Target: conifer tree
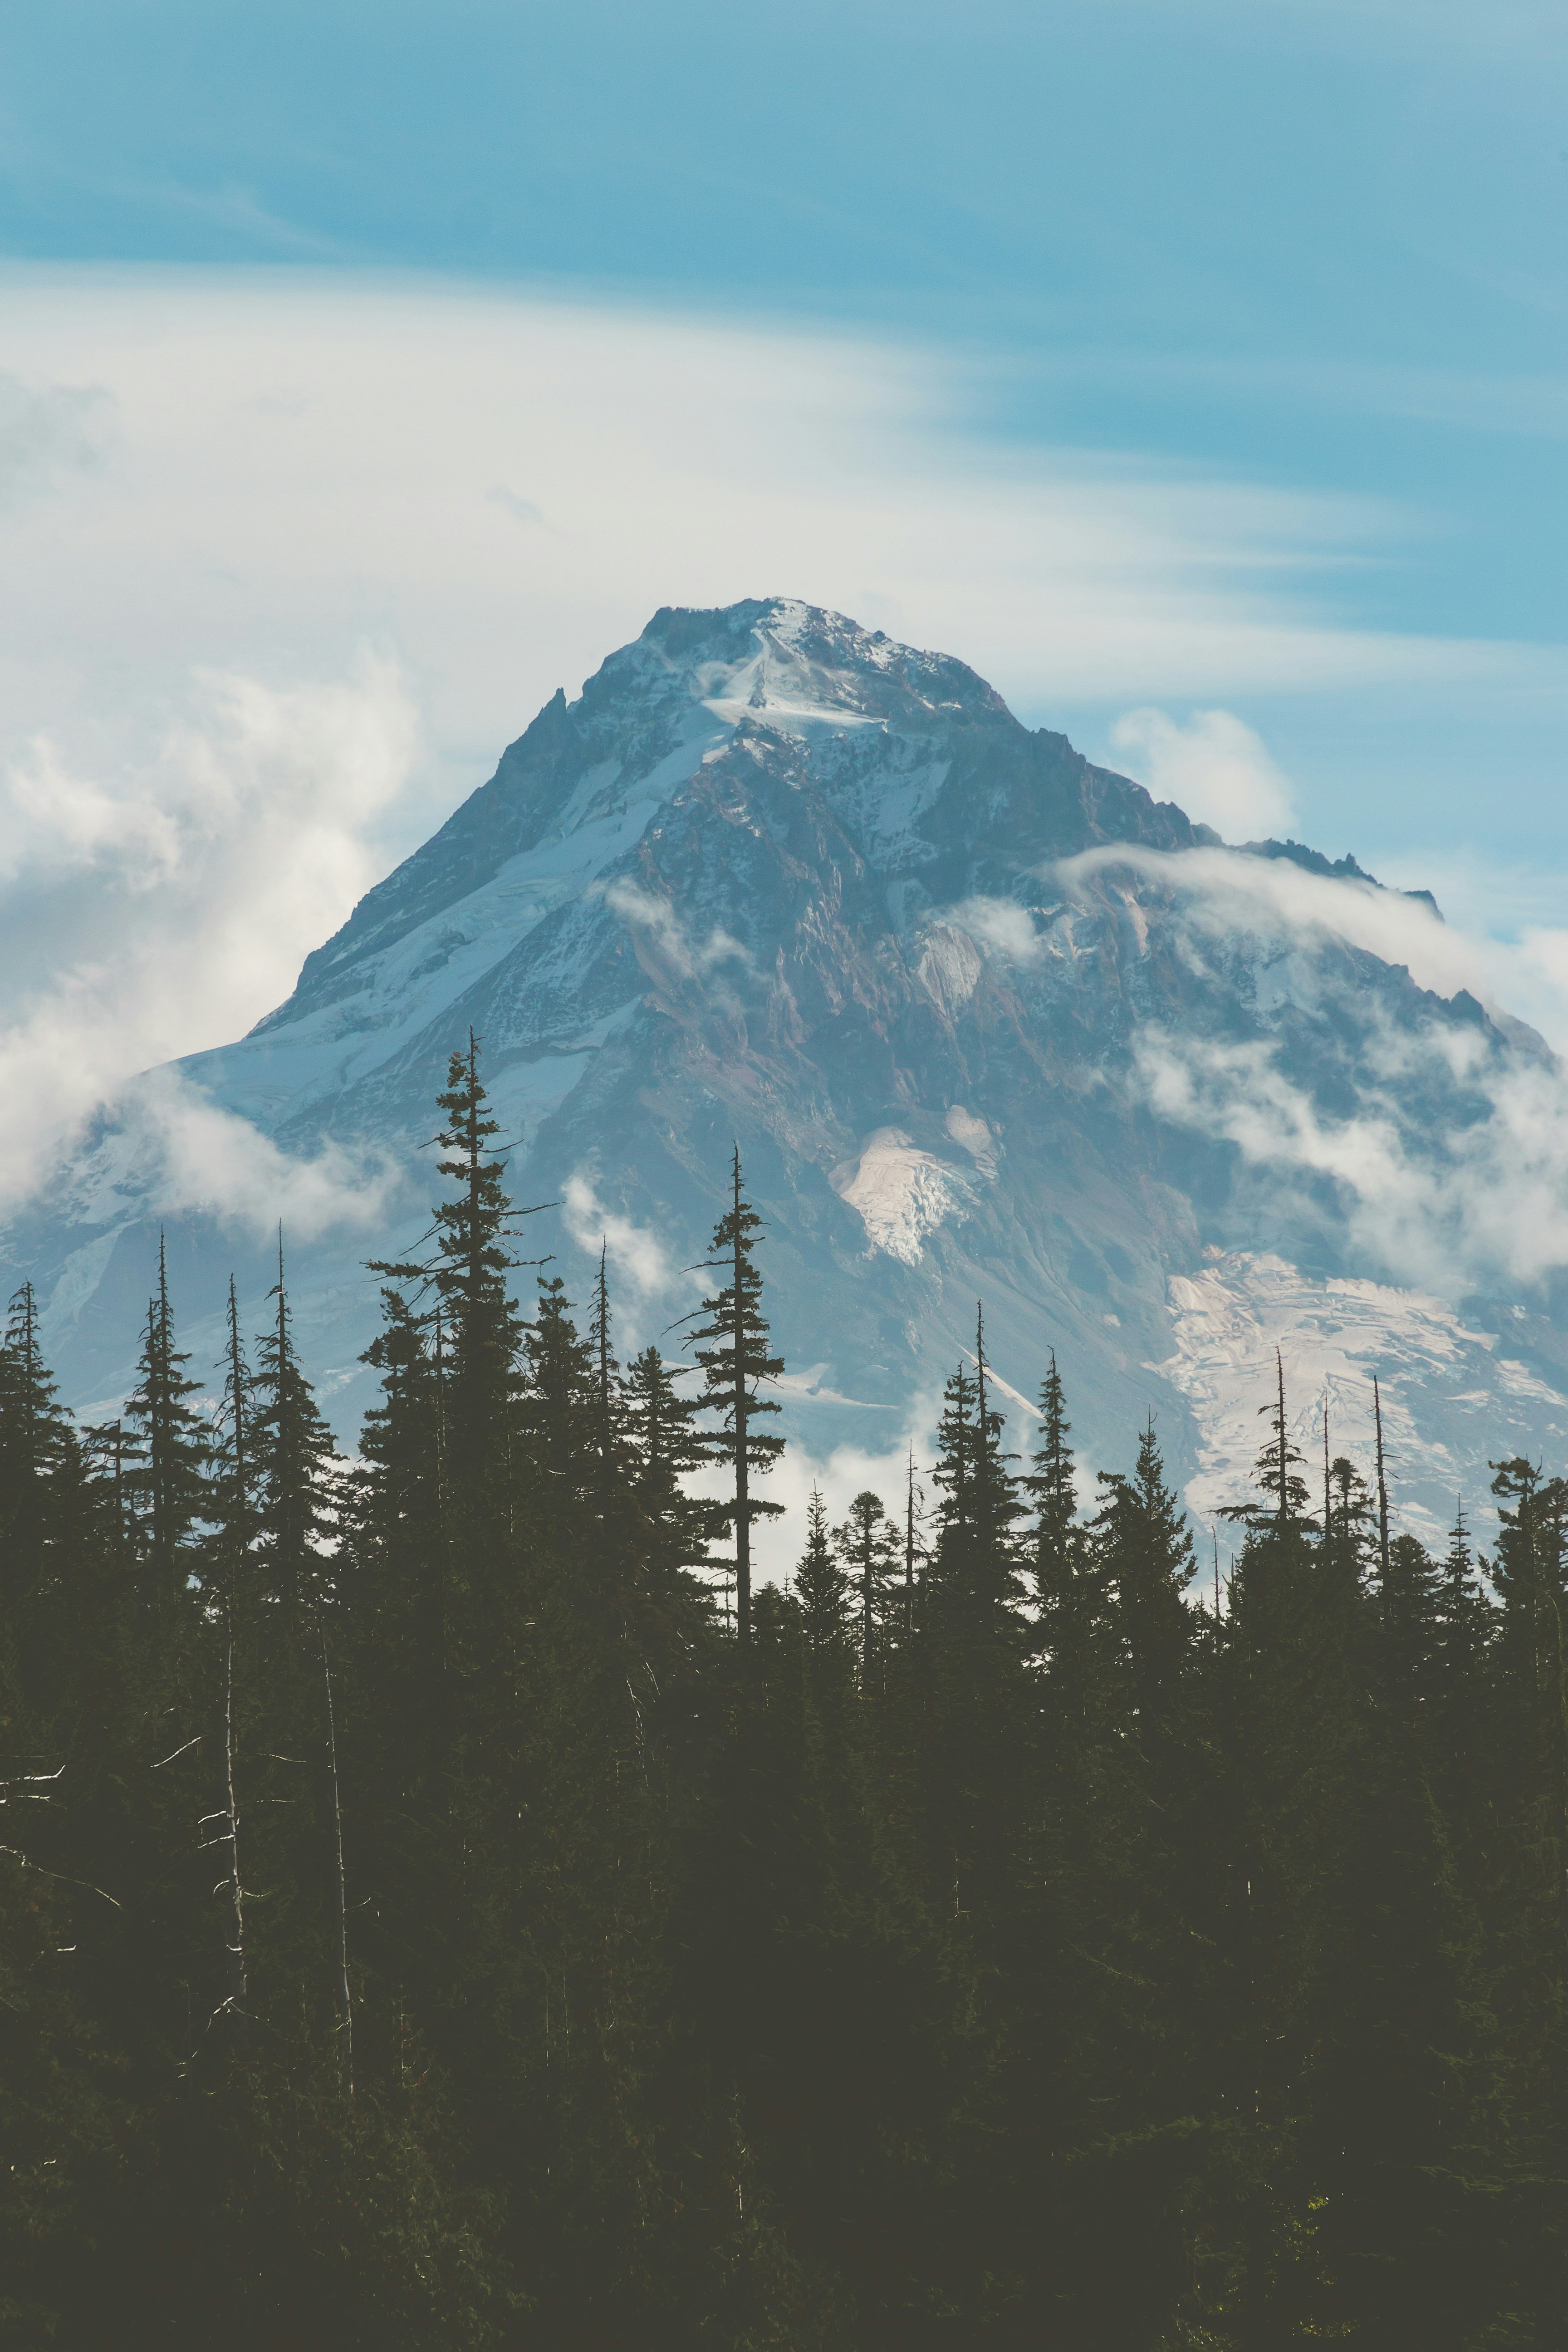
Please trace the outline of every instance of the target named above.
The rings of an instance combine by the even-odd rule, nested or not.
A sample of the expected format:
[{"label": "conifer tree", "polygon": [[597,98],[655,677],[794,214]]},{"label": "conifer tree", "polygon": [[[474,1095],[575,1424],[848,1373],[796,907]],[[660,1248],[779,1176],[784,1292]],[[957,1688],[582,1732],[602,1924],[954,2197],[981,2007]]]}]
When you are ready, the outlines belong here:
[{"label": "conifer tree", "polygon": [[257,1534],[258,1475],[254,1384],[241,1338],[236,1283],[231,1274],[228,1286],[226,1342],[220,1366],[224,1379],[213,1458],[211,1566],[208,1580],[221,1612],[223,1651],[221,1701],[216,1732],[221,1770],[215,1815],[227,1847],[226,1946],[229,1961],[225,2005],[231,2018],[242,2026],[247,2013],[244,1882],[241,1863],[241,1820],[237,1791],[239,1721],[237,1643],[242,1612],[254,1604],[249,1588],[252,1549]]},{"label": "conifer tree", "polygon": [[833,1540],[858,1597],[861,1675],[868,1687],[879,1656],[888,1590],[900,1548],[879,1496],[865,1489],[854,1497],[845,1522],[834,1531]]},{"label": "conifer tree", "polygon": [[57,1401],[56,1386],[44,1363],[39,1344],[36,1297],[30,1282],[13,1297],[0,1356],[0,1603],[16,1627],[37,1593],[44,1575],[50,1480],[62,1454],[68,1424]]},{"label": "conifer tree", "polygon": [[544,1203],[517,1210],[505,1191],[503,1156],[492,1148],[500,1130],[479,1075],[479,1042],[470,1029],[467,1049],[450,1055],[447,1087],[437,1099],[444,1119],[436,1139],[442,1152],[437,1171],[456,1189],[434,1209],[432,1258],[404,1263],[372,1262],[372,1267],[414,1305],[433,1289],[437,1368],[446,1449],[450,1454],[449,1507],[478,1532],[500,1508],[510,1457],[509,1435],[515,1402],[522,1321],[507,1286],[509,1272],[523,1264],[510,1246],[521,1218],[538,1213]]},{"label": "conifer tree", "polygon": [[1494,1990],[1521,2131],[1532,2137],[1535,2159],[1561,2172],[1568,2160],[1563,2120],[1568,2092],[1568,1981],[1563,1960],[1565,1914],[1568,1910],[1568,1689],[1563,1641],[1563,1487],[1524,1457],[1497,1464],[1492,1490],[1499,1502],[1499,1534],[1491,1570],[1501,1612],[1491,1656],[1495,1683],[1489,1777],[1497,1790],[1492,1831],[1496,1857],[1490,1898],[1495,1957]]},{"label": "conifer tree", "polygon": [[1431,1744],[1434,1786],[1451,1828],[1467,1885],[1476,1893],[1477,1846],[1487,1794],[1482,1772],[1487,1746],[1489,1650],[1496,1613],[1479,1578],[1462,1498],[1458,1498],[1436,1596],[1436,1655],[1433,1663]]},{"label": "conifer tree", "polygon": [[793,1591],[800,1610],[806,1648],[815,1655],[828,1652],[847,1652],[852,1639],[854,1603],[851,1577],[842,1563],[829,1529],[826,1507],[819,1488],[814,1483],[806,1512],[806,1542],[794,1573]]},{"label": "conifer tree", "polygon": [[1100,1580],[1079,1519],[1075,1465],[1062,1381],[1053,1350],[1041,1391],[1040,1442],[1033,1456],[1034,1469],[1024,1484],[1035,1506],[1031,1566],[1037,1612],[1037,1642],[1051,1666],[1065,1713],[1081,1717],[1088,1704],[1089,1660],[1100,1604]]},{"label": "conifer tree", "polygon": [[257,1883],[268,1886],[268,1900],[247,1945],[247,1979],[258,1981],[263,2010],[274,2009],[284,1987],[297,1983],[301,1997],[335,2017],[345,2044],[351,2032],[340,1962],[347,1932],[340,1845],[342,1795],[338,1774],[328,1629],[336,1596],[332,1559],[340,1494],[338,1454],[296,1349],[279,1233],[278,1281],[268,1294],[275,1311],[259,1341],[249,1426],[256,1479],[248,1620],[252,1669],[240,1707],[241,1811],[249,1813]]},{"label": "conifer tree", "polygon": [[443,1153],[437,1170],[457,1190],[434,1211],[437,1255],[433,1275],[452,1338],[451,1385],[453,1423],[468,1449],[487,1438],[510,1400],[521,1323],[507,1292],[507,1272],[517,1262],[507,1243],[516,1214],[504,1190],[502,1160],[489,1148],[500,1131],[479,1076],[479,1044],[470,1030],[467,1053],[452,1053],[447,1088],[437,1099],[446,1119],[438,1139]]},{"label": "conifer tree", "polygon": [[595,1472],[605,1464],[601,1447],[602,1412],[595,1350],[579,1336],[571,1319],[571,1304],[560,1277],[540,1277],[535,1316],[523,1332],[526,1401],[523,1416],[547,1510],[558,1515],[569,1512],[595,1479]]},{"label": "conifer tree", "polygon": [[160,1234],[157,1288],[150,1301],[136,1389],[127,1402],[125,1413],[132,1426],[135,1466],[125,1482],[134,1499],[156,1604],[167,1609],[190,1571],[190,1534],[204,1511],[208,1446],[204,1422],[189,1401],[199,1384],[184,1374],[188,1356],[177,1350],[168,1287],[165,1237]]},{"label": "conifer tree", "polygon": [[1162,1456],[1151,1418],[1141,1435],[1136,1467],[1130,1477],[1102,1473],[1104,1499],[1097,1528],[1102,1571],[1113,1598],[1115,1628],[1131,1713],[1142,1737],[1159,1740],[1180,1721],[1196,1628],[1186,1595],[1197,1565],[1185,1517],[1165,1482]]},{"label": "conifer tree", "polygon": [[714,1526],[714,1506],[689,1496],[681,1481],[707,1462],[707,1441],[697,1422],[700,1401],[681,1395],[676,1378],[686,1368],[667,1366],[657,1346],[650,1344],[633,1360],[626,1377],[624,1398],[625,1441],[633,1497],[643,1517],[649,1588],[689,1606],[705,1591],[689,1572],[707,1568]]},{"label": "conifer tree", "polygon": [[255,1543],[259,1581],[286,1648],[298,1648],[311,1638],[326,1587],[326,1549],[334,1531],[338,1458],[335,1445],[295,1349],[279,1233],[278,1281],[268,1295],[276,1304],[276,1314],[259,1343],[251,1430],[258,1487]]},{"label": "conifer tree", "polygon": [[768,1325],[762,1312],[763,1278],[755,1262],[755,1245],[763,1223],[744,1196],[738,1145],[732,1159],[731,1206],[715,1227],[710,1246],[715,1254],[705,1265],[728,1276],[728,1281],[697,1310],[705,1319],[691,1335],[705,1383],[704,1406],[721,1423],[710,1439],[710,1457],[726,1466],[733,1479],[732,1500],[721,1507],[735,1538],[736,1634],[742,1643],[750,1635],[752,1595],[752,1527],[758,1517],[782,1515],[784,1506],[753,1496],[751,1481],[770,1472],[784,1451],[784,1439],[754,1425],[760,1416],[778,1414],[779,1402],[760,1392],[784,1370],[783,1359],[771,1353]]}]

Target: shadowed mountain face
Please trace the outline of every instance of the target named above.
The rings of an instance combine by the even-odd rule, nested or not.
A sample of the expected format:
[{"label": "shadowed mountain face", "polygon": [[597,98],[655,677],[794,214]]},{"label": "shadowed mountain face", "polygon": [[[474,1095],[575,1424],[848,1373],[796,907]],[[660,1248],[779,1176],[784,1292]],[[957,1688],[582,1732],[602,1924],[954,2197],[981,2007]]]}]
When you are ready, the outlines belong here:
[{"label": "shadowed mountain face", "polygon": [[[124,1393],[162,1218],[196,1368],[216,1353],[216,1311],[231,1264],[254,1298],[268,1278],[261,1231],[273,1201],[287,1221],[302,1337],[341,1429],[352,1435],[369,1391],[356,1358],[375,1327],[376,1288],[359,1263],[416,1240],[431,1187],[432,1104],[452,1047],[476,1031],[522,1200],[556,1202],[528,1225],[578,1297],[606,1234],[628,1339],[658,1335],[687,1309],[735,1140],[770,1229],[764,1260],[795,1432],[818,1458],[837,1444],[890,1454],[973,1336],[979,1297],[996,1371],[1023,1404],[1056,1349],[1087,1455],[1120,1465],[1150,1408],[1196,1508],[1226,1500],[1256,1450],[1258,1391],[1282,1343],[1304,1450],[1317,1452],[1322,1394],[1333,1399],[1334,1445],[1361,1449],[1372,1370],[1389,1390],[1396,1485],[1436,1524],[1460,1482],[1480,1501],[1486,1453],[1547,1448],[1568,1422],[1556,1326],[1505,1248],[1443,1228],[1444,1179],[1482,1192],[1505,1091],[1556,1087],[1556,1066],[1533,1034],[1355,943],[1383,905],[1436,929],[1436,917],[1320,858],[1243,856],[1050,733],[1026,730],[974,672],[809,607],[775,599],[711,612],[662,611],[568,703],[558,694],[474,795],[308,960],[294,996],[240,1043],[139,1082],[5,1240],[11,1263],[37,1281],[67,1395],[85,1408]],[[1383,1216],[1368,1138],[1384,1151],[1394,1218]]]}]

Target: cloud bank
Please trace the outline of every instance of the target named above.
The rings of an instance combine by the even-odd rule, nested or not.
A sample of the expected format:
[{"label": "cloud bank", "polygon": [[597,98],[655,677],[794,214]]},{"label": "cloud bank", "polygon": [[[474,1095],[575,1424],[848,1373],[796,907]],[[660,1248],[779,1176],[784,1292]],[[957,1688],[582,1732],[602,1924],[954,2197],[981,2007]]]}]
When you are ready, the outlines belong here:
[{"label": "cloud bank", "polygon": [[1188,816],[1234,842],[1286,835],[1295,818],[1289,790],[1255,730],[1224,709],[1195,711],[1184,728],[1160,709],[1147,708],[1127,713],[1113,725],[1110,738],[1115,750],[1126,757],[1136,779],[1144,782],[1155,799],[1175,802]]},{"label": "cloud bank", "polygon": [[[418,740],[414,709],[395,670],[367,656],[340,680],[279,690],[241,676],[200,677],[142,757],[107,772],[81,773],[47,737],[33,740],[0,779],[0,1094],[9,1112],[0,1135],[0,1205],[25,1196],[48,1168],[67,1134],[136,1069],[238,1035],[292,987],[302,957],[342,920],[377,872],[366,828],[405,786]],[[167,1113],[170,1171],[189,1149],[222,1197],[243,1205],[252,1186],[233,1133],[205,1122],[199,1154],[186,1092],[143,1088],[134,1117],[143,1126]],[[307,1222],[322,1214],[320,1170],[315,1191],[282,1188]],[[283,1184],[282,1169],[268,1167],[267,1182]],[[257,1139],[256,1170],[268,1157]]]},{"label": "cloud bank", "polygon": [[[1521,950],[1452,930],[1422,901],[1363,882],[1314,876],[1289,863],[1208,849],[1174,856],[1120,849],[1093,851],[1054,870],[1068,892],[1118,874],[1133,874],[1198,976],[1219,960],[1245,959],[1263,1034],[1242,1039],[1207,1036],[1146,1022],[1133,1040],[1132,1087],[1158,1117],[1236,1148],[1246,1166],[1266,1177],[1280,1229],[1293,1214],[1309,1220],[1326,1189],[1345,1218],[1352,1248],[1397,1279],[1450,1296],[1478,1284],[1531,1286],[1568,1265],[1568,1071],[1504,1011]],[[1338,1024],[1353,1042],[1338,1066],[1345,1095],[1331,1108],[1314,1097],[1289,1066],[1280,1019],[1287,1011]],[[1360,949],[1399,967],[1436,999],[1429,1017],[1398,1015],[1329,949]],[[1495,1012],[1514,1048],[1508,1050],[1478,1020],[1454,1019],[1447,1008],[1463,993]]]}]

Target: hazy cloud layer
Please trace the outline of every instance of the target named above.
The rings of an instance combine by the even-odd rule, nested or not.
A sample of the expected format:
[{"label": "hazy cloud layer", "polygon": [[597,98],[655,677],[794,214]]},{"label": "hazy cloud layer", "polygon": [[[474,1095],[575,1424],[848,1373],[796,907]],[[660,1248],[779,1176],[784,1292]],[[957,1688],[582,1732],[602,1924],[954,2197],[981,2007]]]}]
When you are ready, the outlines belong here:
[{"label": "hazy cloud layer", "polygon": [[730,962],[751,963],[748,952],[726,929],[715,926],[700,940],[695,938],[674,902],[648,892],[628,879],[617,878],[604,887],[605,904],[646,940],[657,958],[679,978],[689,980],[706,975],[717,966]]},{"label": "hazy cloud layer", "polygon": [[72,475],[92,472],[103,463],[113,429],[114,404],[108,394],[99,386],[31,385],[8,373],[0,373],[0,514],[33,495],[43,494]]},{"label": "hazy cloud layer", "polygon": [[[279,690],[237,676],[199,678],[141,760],[106,773],[80,773],[47,738],[34,740],[0,780],[0,1089],[9,1112],[0,1141],[0,1202],[16,1199],[45,1171],[63,1134],[136,1069],[238,1035],[292,987],[302,956],[342,921],[377,871],[365,828],[405,785],[417,744],[413,709],[395,670],[365,657],[344,680]],[[242,1199],[247,1188],[231,1137],[209,1166]],[[147,1118],[163,1097],[144,1096]]]},{"label": "hazy cloud layer", "polygon": [[639,1302],[664,1297],[680,1275],[658,1236],[602,1203],[589,1172],[579,1169],[567,1179],[563,1199],[563,1212],[567,1232],[577,1247],[595,1258],[603,1246],[615,1275],[630,1282]]},{"label": "hazy cloud layer", "polygon": [[328,1142],[306,1159],[290,1158],[243,1118],[216,1105],[175,1071],[161,1070],[139,1086],[127,1105],[119,1150],[133,1160],[161,1213],[198,1212],[242,1227],[259,1238],[272,1235],[280,1223],[290,1240],[308,1243],[336,1228],[374,1232],[382,1226],[405,1174],[387,1153],[353,1153]]},{"label": "hazy cloud layer", "polygon": [[1222,709],[1197,710],[1183,727],[1160,709],[1149,708],[1128,712],[1111,727],[1111,743],[1135,779],[1144,783],[1156,800],[1175,802],[1194,821],[1206,824],[1232,842],[1286,835],[1295,816],[1289,788],[1256,731],[1233,714]]},{"label": "hazy cloud layer", "polygon": [[[1439,1018],[1399,1027],[1363,992],[1352,992],[1343,1008],[1363,1031],[1353,1065],[1354,1109],[1326,1113],[1288,1073],[1271,1037],[1221,1042],[1147,1024],[1135,1042],[1135,1084],[1159,1116],[1236,1146],[1249,1167],[1268,1172],[1283,1220],[1294,1184],[1306,1214],[1308,1189],[1331,1185],[1347,1218],[1352,1244],[1396,1277],[1450,1295],[1479,1281],[1531,1285],[1568,1263],[1568,1072],[1549,1055],[1498,1053],[1480,1026]],[[1066,887],[1126,871],[1173,893],[1179,940],[1199,971],[1214,954],[1250,956],[1260,1013],[1285,1003],[1328,1015],[1345,983],[1320,950],[1339,940],[1407,968],[1419,987],[1450,1001],[1461,991],[1503,1010],[1522,950],[1469,937],[1440,921],[1423,902],[1358,882],[1315,877],[1292,865],[1215,849],[1181,855],[1096,850],[1055,870]],[[1452,1106],[1449,1124],[1434,1121],[1434,1105]]]}]

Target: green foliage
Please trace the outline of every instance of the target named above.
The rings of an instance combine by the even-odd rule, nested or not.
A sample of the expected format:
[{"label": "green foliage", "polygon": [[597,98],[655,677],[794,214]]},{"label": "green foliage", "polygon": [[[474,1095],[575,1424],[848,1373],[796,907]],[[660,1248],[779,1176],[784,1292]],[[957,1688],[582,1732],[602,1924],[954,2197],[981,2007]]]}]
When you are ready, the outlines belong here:
[{"label": "green foliage", "polygon": [[[744,1571],[759,1476],[779,1458],[758,1235],[736,1154],[698,1332],[699,1396],[651,1345],[620,1369],[605,1255],[582,1333],[560,1280],[542,1279],[526,1324],[515,1302],[503,1158],[471,1037],[441,1100],[444,1197],[424,1261],[384,1267],[378,1394],[352,1469],[337,1460],[298,1351],[282,1266],[251,1359],[233,1292],[212,1422],[197,1414],[162,1264],[128,1423],[80,1435],[54,1399],[30,1290],[14,1301],[0,1370],[0,2344],[482,2352],[1175,2352],[1175,2347],[1555,2347],[1568,2332],[1568,1486],[1516,1459],[1497,1468],[1500,1533],[1487,1590],[1461,1512],[1441,1562],[1391,1522],[1384,1469],[1324,1454],[1321,1520],[1310,1517],[1280,1372],[1225,1610],[1198,1605],[1193,1547],[1151,1423],[1084,1515],[1055,1359],[1025,1475],[1007,1448],[982,1324],[945,1391],[928,1531],[912,1463],[897,1507],[867,1488],[836,1528],[814,1488],[794,1576],[714,1609],[710,1546],[728,1528]],[[731,1491],[718,1504],[686,1490],[716,1460]]]}]

